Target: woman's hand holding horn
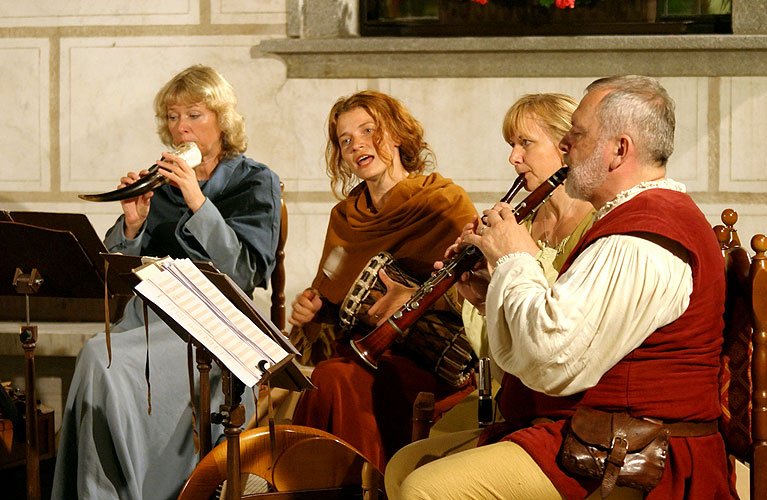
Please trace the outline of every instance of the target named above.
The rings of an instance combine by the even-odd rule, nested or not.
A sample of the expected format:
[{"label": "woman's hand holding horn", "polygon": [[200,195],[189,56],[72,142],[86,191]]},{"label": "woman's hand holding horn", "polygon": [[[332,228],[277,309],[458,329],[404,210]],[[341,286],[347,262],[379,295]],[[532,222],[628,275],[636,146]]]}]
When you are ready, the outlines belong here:
[{"label": "woman's hand holding horn", "polygon": [[[132,239],[136,237],[148,215],[150,208],[150,199],[153,195],[153,191],[149,191],[139,196],[120,201],[124,215],[124,234],[127,239]],[[118,189],[134,183],[141,177],[148,174],[148,170],[143,170],[137,174],[134,172],[128,172],[125,177],[121,177]]]}]

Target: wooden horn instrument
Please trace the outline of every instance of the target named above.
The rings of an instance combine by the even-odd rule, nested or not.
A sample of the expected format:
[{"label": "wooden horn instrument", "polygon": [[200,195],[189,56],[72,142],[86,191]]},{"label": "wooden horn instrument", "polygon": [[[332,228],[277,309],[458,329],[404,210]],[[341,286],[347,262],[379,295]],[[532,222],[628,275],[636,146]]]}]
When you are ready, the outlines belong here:
[{"label": "wooden horn instrument", "polygon": [[[118,189],[108,192],[97,194],[79,194],[78,198],[88,201],[102,202],[123,200],[139,196],[155,189],[167,183],[168,179],[160,174],[158,165],[156,163],[148,169],[148,173],[133,183]],[[194,168],[200,164],[202,158],[198,146],[193,142],[184,142],[176,149],[173,154],[182,157],[190,167]]]},{"label": "wooden horn instrument", "polygon": [[[408,301],[388,319],[363,338],[351,341],[352,348],[369,366],[375,369],[379,358],[399,336],[405,336],[405,331],[427,311],[460,277],[463,273],[472,269],[482,256],[481,252],[474,246],[470,245],[465,247],[456,255],[449,260],[413,293]],[[515,219],[519,224],[531,217],[540,206],[547,201],[555,189],[563,183],[567,175],[567,167],[562,167],[531,193],[514,208]],[[506,195],[500,201],[509,202],[516,193],[511,191],[519,190],[524,183],[524,177],[520,176]]]}]

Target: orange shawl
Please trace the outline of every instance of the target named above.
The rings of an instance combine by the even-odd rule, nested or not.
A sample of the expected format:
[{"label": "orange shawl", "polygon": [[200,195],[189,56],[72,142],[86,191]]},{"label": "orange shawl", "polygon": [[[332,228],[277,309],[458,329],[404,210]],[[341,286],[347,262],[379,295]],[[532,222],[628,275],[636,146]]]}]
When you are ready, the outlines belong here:
[{"label": "orange shawl", "polygon": [[[342,301],[353,283],[370,258],[384,250],[392,254],[403,269],[420,281],[426,278],[433,269],[433,262],[442,259],[445,249],[452,244],[459,235],[463,226],[471,221],[476,211],[466,192],[450,180],[437,173],[412,176],[398,183],[392,190],[384,206],[377,213],[371,204],[366,184],[362,183],[354,188],[348,197],[336,205],[332,210],[318,273],[312,284],[329,302],[338,304]],[[334,257],[327,261],[332,251]]]}]

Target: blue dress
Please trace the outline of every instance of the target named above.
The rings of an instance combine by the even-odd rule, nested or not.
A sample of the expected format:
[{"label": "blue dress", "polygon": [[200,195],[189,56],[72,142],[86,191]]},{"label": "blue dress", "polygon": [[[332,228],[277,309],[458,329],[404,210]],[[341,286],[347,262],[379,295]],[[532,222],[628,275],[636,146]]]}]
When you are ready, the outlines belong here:
[{"label": "blue dress", "polygon": [[[105,334],[99,334],[88,342],[80,352],[64,409],[51,499],[174,499],[197,462],[192,436],[192,412],[187,371],[186,343],[152,313],[149,318],[149,351],[152,413],[148,416],[147,387],[144,372],[147,350],[141,301],[135,297],[129,303],[123,318],[115,324],[112,337],[112,364],[108,369]],[[199,183],[207,201],[192,215],[178,189],[165,185],[155,191],[147,220],[136,238],[127,241],[123,235],[123,215],[107,233],[105,243],[111,252],[138,255],[185,257],[198,261],[210,261],[222,272],[227,273],[248,295],[257,287],[265,287],[273,268],[280,223],[280,189],[278,177],[264,165],[240,155],[221,161],[209,180]],[[220,385],[220,372],[214,367],[211,376],[211,409],[216,410],[223,401]],[[224,431],[222,426],[214,425],[212,431],[214,444]],[[245,393],[247,412],[252,412],[253,402]]]}]

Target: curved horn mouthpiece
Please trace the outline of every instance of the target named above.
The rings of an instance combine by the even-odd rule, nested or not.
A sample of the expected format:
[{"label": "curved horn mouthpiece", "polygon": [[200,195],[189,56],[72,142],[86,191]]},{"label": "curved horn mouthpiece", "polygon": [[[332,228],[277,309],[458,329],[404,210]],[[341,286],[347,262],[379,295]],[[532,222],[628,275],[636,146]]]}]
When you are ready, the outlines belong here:
[{"label": "curved horn mouthpiece", "polygon": [[[158,165],[156,164],[149,168],[148,173],[132,184],[123,187],[112,191],[98,194],[81,194],[77,196],[82,200],[99,202],[118,201],[136,197],[153,190],[167,183],[168,179],[160,174]],[[201,153],[195,142],[186,142],[181,145],[172,153],[183,158],[191,168],[196,168],[200,163],[202,158]]]}]

